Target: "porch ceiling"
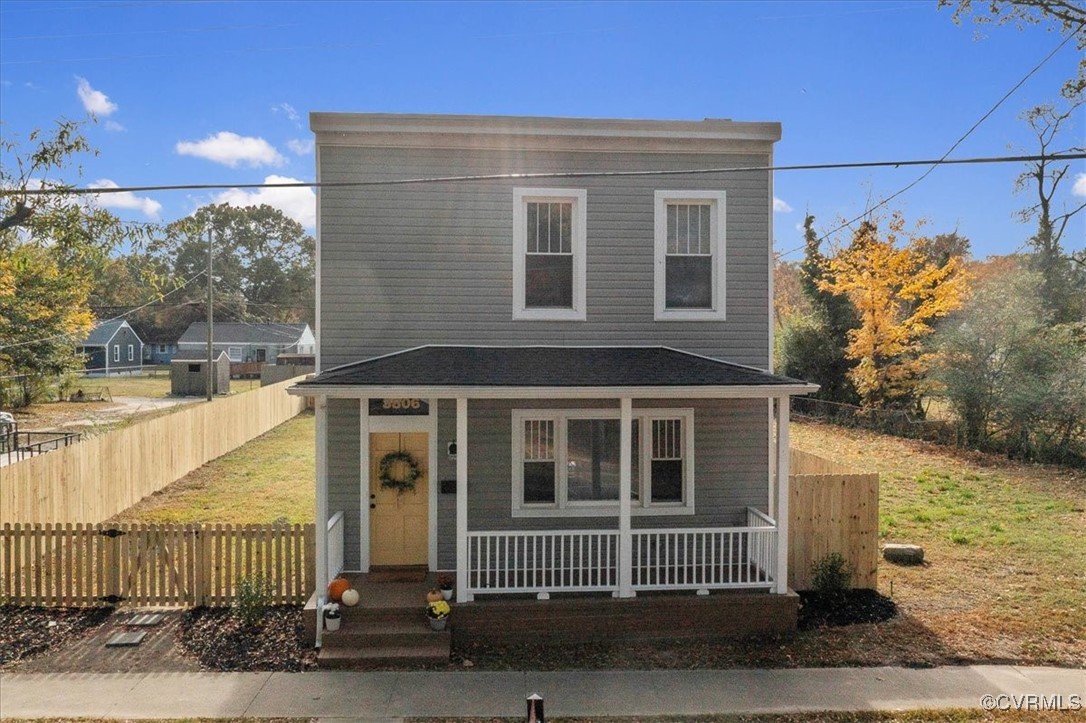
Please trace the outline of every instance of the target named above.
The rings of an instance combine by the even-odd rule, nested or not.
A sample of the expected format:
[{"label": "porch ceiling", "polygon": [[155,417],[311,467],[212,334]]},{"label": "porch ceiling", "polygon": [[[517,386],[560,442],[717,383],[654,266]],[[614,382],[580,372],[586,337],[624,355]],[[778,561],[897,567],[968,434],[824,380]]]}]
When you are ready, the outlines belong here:
[{"label": "porch ceiling", "polygon": [[665,347],[448,346],[430,345],[352,363],[329,370],[292,388],[292,393],[338,396],[390,396],[541,397],[623,397],[627,396],[748,397],[775,397],[814,392],[818,386],[748,367]]}]

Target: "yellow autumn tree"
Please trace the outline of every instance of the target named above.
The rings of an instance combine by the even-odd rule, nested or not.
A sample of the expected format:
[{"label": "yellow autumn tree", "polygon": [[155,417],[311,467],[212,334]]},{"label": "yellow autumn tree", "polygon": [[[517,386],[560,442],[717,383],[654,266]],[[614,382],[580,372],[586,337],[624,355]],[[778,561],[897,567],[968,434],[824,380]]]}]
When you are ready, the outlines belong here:
[{"label": "yellow autumn tree", "polygon": [[860,326],[848,332],[847,356],[857,362],[849,374],[865,409],[906,408],[918,405],[919,386],[930,365],[932,355],[925,353],[924,340],[933,330],[933,322],[960,307],[967,288],[962,257],[953,256],[943,264],[936,263],[921,252],[922,240],[906,233],[904,219],[896,212],[887,225],[887,232],[881,236],[876,222],[864,222],[855,232],[851,244],[827,261],[827,275],[819,284],[820,288],[848,298],[860,319]]}]

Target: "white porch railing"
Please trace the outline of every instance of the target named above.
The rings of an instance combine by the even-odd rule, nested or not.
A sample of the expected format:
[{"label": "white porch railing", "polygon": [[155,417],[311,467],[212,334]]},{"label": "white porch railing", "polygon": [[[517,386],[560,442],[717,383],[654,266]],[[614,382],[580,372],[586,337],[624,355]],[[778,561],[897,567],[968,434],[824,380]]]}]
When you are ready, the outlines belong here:
[{"label": "white porch railing", "polygon": [[[641,529],[631,531],[633,590],[700,590],[736,588],[772,588],[776,579],[777,526],[774,520],[761,512],[748,507],[745,527]],[[619,532],[615,530],[589,530],[581,531],[537,532],[518,531],[474,532],[468,533],[468,586],[470,593],[528,593],[614,591],[619,589]]]},{"label": "white porch railing", "polygon": [[535,593],[555,591],[610,591],[618,589],[618,530],[592,531],[491,532],[469,532],[468,537],[468,583],[473,593]]},{"label": "white porch railing", "polygon": [[338,511],[327,522],[327,548],[328,552],[327,563],[328,580],[332,580],[344,570],[344,515],[343,511]]}]

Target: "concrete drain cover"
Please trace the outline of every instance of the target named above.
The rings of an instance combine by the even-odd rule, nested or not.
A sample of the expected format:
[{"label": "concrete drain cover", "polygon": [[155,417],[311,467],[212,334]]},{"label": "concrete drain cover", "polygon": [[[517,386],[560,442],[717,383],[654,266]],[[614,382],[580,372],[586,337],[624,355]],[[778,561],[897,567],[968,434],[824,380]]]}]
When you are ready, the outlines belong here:
[{"label": "concrete drain cover", "polygon": [[133,617],[125,623],[127,625],[145,627],[155,626],[161,623],[164,617],[162,614],[140,614]]},{"label": "concrete drain cover", "polygon": [[106,643],[106,647],[129,647],[138,646],[146,636],[146,632],[129,632],[116,634]]}]

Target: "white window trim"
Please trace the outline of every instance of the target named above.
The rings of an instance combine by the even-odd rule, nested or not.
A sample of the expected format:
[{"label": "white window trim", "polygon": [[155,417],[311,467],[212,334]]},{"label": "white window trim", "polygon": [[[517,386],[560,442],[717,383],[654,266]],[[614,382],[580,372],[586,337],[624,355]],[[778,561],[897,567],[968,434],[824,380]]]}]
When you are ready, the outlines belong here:
[{"label": "white window trim", "polygon": [[128,361],[134,361],[134,345],[130,344],[128,346]]},{"label": "white window trim", "polygon": [[120,345],[116,343],[113,347],[113,362],[120,362]]},{"label": "white window trim", "polygon": [[228,346],[227,351],[228,359],[232,362],[238,363],[243,361],[244,357],[244,349],[240,346]]},{"label": "white window trim", "polygon": [[[659,190],[655,192],[654,231],[654,289],[655,311],[654,317],[656,321],[700,321],[725,319],[726,281],[726,191],[678,191]],[[698,203],[711,200],[710,217],[710,241],[712,256],[712,273],[713,305],[711,309],[666,309],[666,296],[667,203]]]},{"label": "white window trim", "polygon": [[[567,428],[565,423],[570,419],[620,419],[619,409],[605,408],[601,409],[513,409],[512,414],[512,496],[511,513],[513,518],[542,517],[590,517],[617,516],[619,512],[619,501],[579,501],[571,502],[567,500],[566,451]],[[633,408],[633,418],[640,420],[641,430],[639,456],[640,479],[630,481],[640,489],[638,499],[631,501],[631,515],[637,516],[694,515],[695,509],[694,409],[690,408]],[[683,423],[684,445],[684,502],[651,502],[651,420],[655,418],[681,418]],[[550,419],[555,421],[556,461],[556,503],[523,503],[523,453],[524,421],[529,420]]]},{"label": "white window trim", "polygon": [[[584,189],[533,188],[514,188],[513,229],[513,320],[584,321],[586,316],[586,219],[587,193]],[[569,202],[573,203],[571,251],[573,255],[572,283],[573,305],[570,309],[547,308],[535,309],[525,308],[525,258],[527,247],[526,207],[528,202]]]}]

